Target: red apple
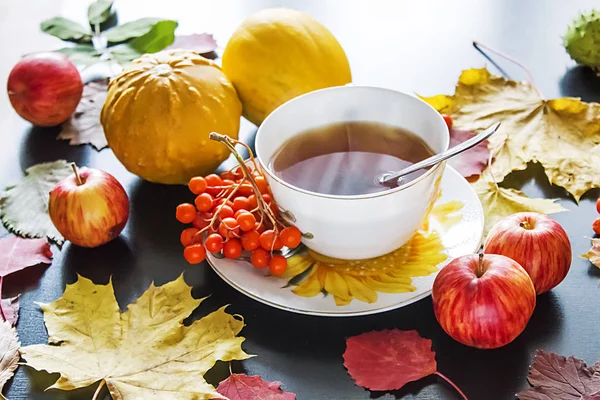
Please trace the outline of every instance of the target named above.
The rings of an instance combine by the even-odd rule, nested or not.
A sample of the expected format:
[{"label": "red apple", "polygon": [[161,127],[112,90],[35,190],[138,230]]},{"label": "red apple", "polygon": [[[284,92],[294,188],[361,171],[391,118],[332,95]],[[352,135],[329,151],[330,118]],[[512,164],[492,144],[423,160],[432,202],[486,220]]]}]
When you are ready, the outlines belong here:
[{"label": "red apple", "polygon": [[8,78],[7,91],[12,106],[21,117],[37,126],[54,126],[66,121],[73,113],[82,97],[83,85],[80,74],[74,64],[65,56],[58,53],[47,52],[25,56],[14,66]]},{"label": "red apple", "polygon": [[526,271],[516,262],[505,256],[484,254],[470,254],[455,259],[442,269],[435,279],[432,291],[432,297],[435,316],[446,333],[459,342],[469,346],[485,349],[498,348],[511,342],[524,330],[532,314],[536,304],[536,293],[532,282]]},{"label": "red apple", "polygon": [[51,191],[49,197],[49,215],[56,228],[66,239],[77,245],[85,247],[96,247],[106,243],[117,237],[125,226],[129,215],[129,201],[126,193],[121,184],[111,175],[103,171],[84,167],[77,169],[73,166],[75,173],[59,182]]},{"label": "red apple", "polygon": [[486,239],[483,251],[487,254],[501,254],[514,260],[522,266],[529,274],[534,284],[537,294],[543,293],[557,286],[566,276],[570,268],[572,255],[571,246],[567,235],[563,228],[554,220],[546,215],[530,212],[521,212],[508,217],[497,223],[491,230]]}]

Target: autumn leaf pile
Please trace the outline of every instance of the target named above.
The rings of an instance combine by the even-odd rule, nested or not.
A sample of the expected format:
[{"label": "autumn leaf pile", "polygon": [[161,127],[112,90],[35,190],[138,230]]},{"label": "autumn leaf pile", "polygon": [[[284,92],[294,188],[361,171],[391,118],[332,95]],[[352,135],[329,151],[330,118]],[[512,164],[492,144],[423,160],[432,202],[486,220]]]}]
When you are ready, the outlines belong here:
[{"label": "autumn leaf pile", "polygon": [[460,76],[454,95],[440,95],[423,98],[439,111],[451,116],[457,128],[476,133],[499,121],[503,124],[489,141],[494,159],[491,170],[487,169],[473,185],[481,200],[486,214],[486,233],[497,220],[516,212],[527,211],[550,213],[564,211],[563,207],[548,199],[529,199],[520,191],[498,187],[497,183],[501,182],[512,171],[526,169],[529,162],[541,163],[551,184],[563,187],[578,201],[585,192],[600,185],[600,126],[600,104],[583,102],[575,98],[544,99],[534,86],[526,82],[518,82],[493,75],[485,68],[465,70]]},{"label": "autumn leaf pile", "polygon": [[493,172],[495,177],[500,180],[514,170],[525,170],[529,161],[541,163],[550,182],[567,189],[577,201],[587,190],[600,186],[600,157],[595,156],[600,148],[600,104],[583,102],[575,98],[563,98],[545,101],[537,89],[527,82],[517,82],[493,75],[486,68],[463,71],[453,96],[440,95],[425,99],[440,111],[451,115],[456,126],[474,132],[482,130],[500,120],[503,124],[490,140],[494,155]]}]

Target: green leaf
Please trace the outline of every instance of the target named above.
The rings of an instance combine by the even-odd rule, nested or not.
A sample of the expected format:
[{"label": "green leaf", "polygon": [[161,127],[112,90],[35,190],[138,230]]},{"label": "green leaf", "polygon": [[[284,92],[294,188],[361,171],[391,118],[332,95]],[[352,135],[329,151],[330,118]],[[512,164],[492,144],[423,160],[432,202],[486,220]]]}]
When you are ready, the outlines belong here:
[{"label": "green leaf", "polygon": [[92,33],[87,29],[78,23],[69,19],[61,17],[56,17],[43,21],[40,26],[42,31],[49,34],[64,40],[79,43],[91,43],[92,37]]},{"label": "green leaf", "polygon": [[111,13],[111,9],[113,4],[113,0],[96,0],[89,6],[88,11],[88,19],[90,24],[93,25],[100,24],[106,21],[110,17]]},{"label": "green leaf", "polygon": [[122,44],[115,46],[111,47],[107,50],[109,50],[113,60],[114,60],[120,64],[126,64],[135,59],[139,58],[142,54],[133,48],[128,44]]},{"label": "green leaf", "polygon": [[67,47],[56,50],[58,52],[67,56],[74,64],[87,66],[99,62],[101,54],[96,51],[92,45],[82,44],[78,44],[71,47]]},{"label": "green leaf", "polygon": [[102,33],[107,38],[108,42],[113,44],[126,42],[127,41],[144,35],[151,31],[151,29],[162,19],[154,18],[144,18],[129,22],[122,25],[118,25]]},{"label": "green leaf", "polygon": [[142,54],[147,53],[154,53],[163,50],[174,42],[175,38],[175,30],[179,24],[175,21],[171,20],[165,20],[159,22],[146,34],[133,40],[129,44],[130,46]]},{"label": "green leaf", "polygon": [[0,218],[5,227],[12,232],[25,237],[47,237],[61,245],[64,239],[54,226],[48,214],[48,200],[50,190],[60,181],[72,173],[70,163],[64,160],[58,160],[53,162],[38,164],[26,169],[26,175],[18,184],[5,188],[4,193],[0,194]]}]

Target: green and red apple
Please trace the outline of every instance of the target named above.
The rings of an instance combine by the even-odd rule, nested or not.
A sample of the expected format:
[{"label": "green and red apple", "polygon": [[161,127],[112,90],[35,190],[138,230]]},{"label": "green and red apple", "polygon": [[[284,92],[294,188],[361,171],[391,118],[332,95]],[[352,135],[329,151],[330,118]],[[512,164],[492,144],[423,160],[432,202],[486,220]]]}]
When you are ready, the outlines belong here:
[{"label": "green and red apple", "polygon": [[502,220],[493,226],[485,241],[483,252],[487,254],[499,254],[513,259],[525,269],[531,278],[538,294],[548,291],[557,286],[566,276],[570,268],[572,257],[572,252],[569,239],[563,228],[553,219],[543,214],[528,212],[520,212],[512,215]]},{"label": "green and red apple", "polygon": [[84,247],[96,247],[106,243],[117,237],[126,225],[129,215],[129,202],[126,192],[118,180],[108,173],[100,170],[83,167],[78,169],[74,168],[74,174],[60,181],[50,192],[48,209],[50,217],[57,230],[68,240],[74,244]]}]

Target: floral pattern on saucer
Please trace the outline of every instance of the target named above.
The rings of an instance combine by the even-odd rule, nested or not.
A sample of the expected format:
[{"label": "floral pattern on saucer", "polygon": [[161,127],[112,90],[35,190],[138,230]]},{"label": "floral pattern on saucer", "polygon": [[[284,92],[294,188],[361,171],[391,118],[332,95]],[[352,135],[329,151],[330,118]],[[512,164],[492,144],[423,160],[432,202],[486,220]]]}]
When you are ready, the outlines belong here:
[{"label": "floral pattern on saucer", "polygon": [[[337,306],[346,306],[354,299],[368,303],[375,303],[378,299],[378,292],[389,293],[399,293],[412,292],[416,290],[412,283],[412,278],[429,275],[438,271],[438,266],[448,258],[438,232],[429,228],[429,217],[426,223],[404,246],[393,252],[380,257],[364,260],[342,260],[328,257],[310,250],[294,255],[288,259],[288,268],[282,277],[290,279],[289,284],[296,287],[291,291],[296,295],[304,297],[313,297],[323,293],[332,295]],[[436,218],[442,229],[449,228],[461,221],[461,215],[456,213],[464,207],[459,201],[453,201],[443,204],[438,204],[432,209],[430,217]]]}]

